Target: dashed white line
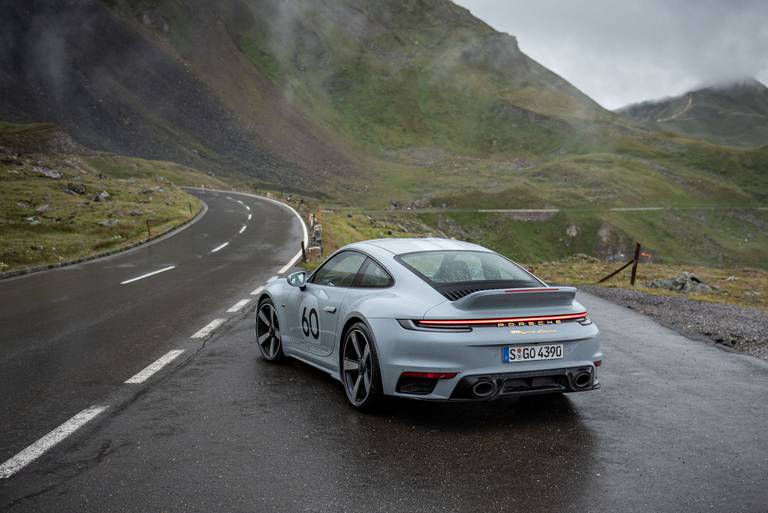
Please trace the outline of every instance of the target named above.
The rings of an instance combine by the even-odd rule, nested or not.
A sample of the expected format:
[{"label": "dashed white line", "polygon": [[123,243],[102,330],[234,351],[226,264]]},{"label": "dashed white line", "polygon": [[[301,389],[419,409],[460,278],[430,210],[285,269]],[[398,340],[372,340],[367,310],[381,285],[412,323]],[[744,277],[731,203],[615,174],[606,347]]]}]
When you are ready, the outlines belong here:
[{"label": "dashed white line", "polygon": [[151,276],[164,272],[171,270],[175,268],[175,266],[168,266],[168,267],[151,272],[122,282],[119,284],[123,285],[131,283]]},{"label": "dashed white line", "polygon": [[5,462],[0,467],[0,479],[5,479],[10,477],[27,465],[42,455],[51,448],[62,441],[78,429],[107,409],[107,406],[92,406],[80,412],[70,419],[47,434]]},{"label": "dashed white line", "polygon": [[276,275],[271,277],[267,280],[267,283],[271,282],[278,279],[280,277]]},{"label": "dashed white line", "polygon": [[184,352],[184,350],[171,350],[163,356],[129,379],[124,382],[126,384],[139,384],[144,382],[157,372]]},{"label": "dashed white line", "polygon": [[227,320],[219,318],[212,321],[207,325],[197,332],[190,337],[192,338],[204,338],[212,332],[223,324]]},{"label": "dashed white line", "polygon": [[243,225],[239,231],[239,234],[241,234],[246,230],[247,226],[245,225]]},{"label": "dashed white line", "polygon": [[259,295],[264,290],[264,286],[260,286],[250,293],[250,295]]},{"label": "dashed white line", "polygon": [[252,218],[252,214],[249,213],[247,219],[248,220],[250,221]]},{"label": "dashed white line", "polygon": [[244,205],[244,202],[241,200],[237,200],[238,203],[242,205]]},{"label": "dashed white line", "polygon": [[215,253],[228,246],[229,244],[229,242],[227,242],[222,244],[219,246],[218,246],[212,250],[211,249],[211,253]]},{"label": "dashed white line", "polygon": [[245,204],[245,208],[249,211],[251,210],[250,206],[246,205]]},{"label": "dashed white line", "polygon": [[237,302],[231,307],[226,311],[229,313],[236,313],[251,301],[250,299],[244,299]]}]

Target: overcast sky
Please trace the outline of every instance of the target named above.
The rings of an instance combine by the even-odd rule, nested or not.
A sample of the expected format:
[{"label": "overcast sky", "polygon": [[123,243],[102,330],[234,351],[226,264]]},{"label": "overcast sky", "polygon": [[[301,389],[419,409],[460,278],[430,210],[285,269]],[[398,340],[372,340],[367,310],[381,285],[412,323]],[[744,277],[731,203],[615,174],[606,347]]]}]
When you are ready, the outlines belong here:
[{"label": "overcast sky", "polygon": [[517,36],[521,49],[530,56],[568,80],[607,108],[614,109],[630,103],[684,93],[694,87],[746,77],[755,77],[768,85],[768,0],[453,0],[498,30]]}]

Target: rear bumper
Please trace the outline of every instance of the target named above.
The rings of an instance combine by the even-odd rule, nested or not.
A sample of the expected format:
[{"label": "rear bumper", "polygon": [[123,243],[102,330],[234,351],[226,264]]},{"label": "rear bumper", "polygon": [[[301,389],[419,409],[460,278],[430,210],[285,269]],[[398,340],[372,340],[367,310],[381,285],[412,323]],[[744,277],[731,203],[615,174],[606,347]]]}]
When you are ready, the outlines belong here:
[{"label": "rear bumper", "polygon": [[[464,376],[456,385],[450,397],[451,400],[493,400],[503,397],[552,393],[579,392],[594,390],[600,388],[600,384],[593,366],[586,366],[525,372],[513,372],[483,375]],[[481,384],[483,395],[475,393],[476,387]]]},{"label": "rear bumper", "polygon": [[[599,387],[594,362],[603,358],[598,339],[598,330],[594,325],[584,326],[574,323],[564,324],[540,334],[523,335],[510,333],[509,328],[492,327],[457,333],[418,331],[406,330],[392,319],[370,319],[379,359],[384,394],[422,400],[445,401],[490,400],[509,396],[594,390]],[[502,347],[520,344],[542,344],[563,343],[564,355],[562,359],[506,363],[502,362]],[[436,380],[433,387],[420,383],[403,383],[403,372],[455,373],[455,377]],[[491,382],[492,389],[489,394],[479,395],[473,392],[473,386],[480,381]],[[576,386],[576,376],[580,373],[587,373],[589,380],[580,379],[581,386]]]}]

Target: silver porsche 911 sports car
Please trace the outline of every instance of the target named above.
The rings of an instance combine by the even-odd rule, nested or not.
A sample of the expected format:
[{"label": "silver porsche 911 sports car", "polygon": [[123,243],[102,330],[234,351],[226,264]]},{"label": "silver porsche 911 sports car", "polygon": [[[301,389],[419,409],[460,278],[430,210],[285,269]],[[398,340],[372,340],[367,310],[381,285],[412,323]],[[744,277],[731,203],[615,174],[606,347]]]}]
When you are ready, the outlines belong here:
[{"label": "silver porsche 911 sports car", "polygon": [[599,387],[596,371],[603,361],[596,328],[582,305],[575,301],[574,287],[551,287],[505,257],[480,246],[459,241],[431,238],[427,239],[381,239],[351,244],[337,251],[312,273],[298,272],[268,283],[259,299],[256,320],[256,341],[265,360],[276,361],[291,357],[321,369],[341,381],[349,402],[357,409],[372,409],[384,395],[427,400],[486,400],[526,394],[591,391]]}]

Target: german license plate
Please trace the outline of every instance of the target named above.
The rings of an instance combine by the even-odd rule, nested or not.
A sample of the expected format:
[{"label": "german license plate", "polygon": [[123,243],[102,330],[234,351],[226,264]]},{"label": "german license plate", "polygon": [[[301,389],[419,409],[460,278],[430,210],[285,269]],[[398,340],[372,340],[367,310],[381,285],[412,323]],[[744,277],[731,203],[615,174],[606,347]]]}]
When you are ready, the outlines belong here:
[{"label": "german license plate", "polygon": [[509,363],[529,361],[545,360],[562,359],[564,351],[563,344],[537,344],[539,345],[519,346],[508,346],[503,348],[502,357],[504,363]]}]

